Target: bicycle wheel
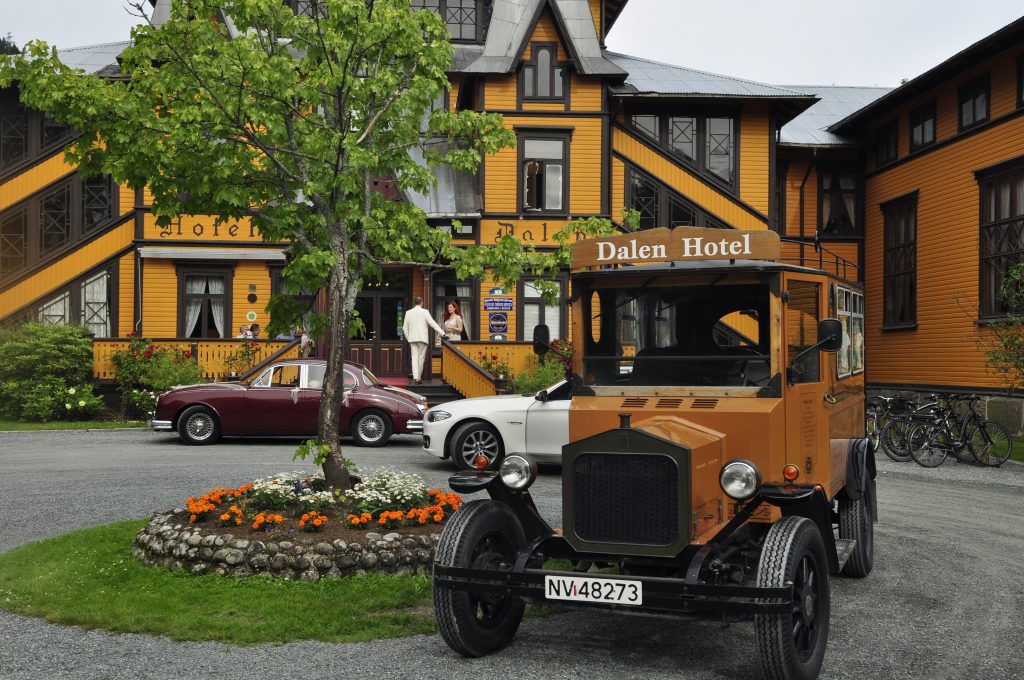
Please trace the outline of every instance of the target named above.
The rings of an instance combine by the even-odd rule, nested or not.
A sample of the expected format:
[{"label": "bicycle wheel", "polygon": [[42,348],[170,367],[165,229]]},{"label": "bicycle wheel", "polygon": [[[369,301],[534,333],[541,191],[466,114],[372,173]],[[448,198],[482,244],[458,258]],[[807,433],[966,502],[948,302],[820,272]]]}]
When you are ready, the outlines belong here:
[{"label": "bicycle wheel", "polygon": [[973,428],[967,438],[968,446],[978,462],[990,466],[1000,466],[1010,457],[1013,441],[1007,429],[998,423],[991,421],[981,421],[978,426]]},{"label": "bicycle wheel", "polygon": [[948,439],[944,430],[941,425],[923,424],[916,424],[907,437],[908,442],[907,447],[909,455],[920,465],[927,468],[937,467],[943,463],[946,457],[948,448]]},{"label": "bicycle wheel", "polygon": [[889,421],[882,429],[879,437],[882,450],[892,460],[898,462],[906,462],[912,459],[907,449],[907,435],[914,425],[911,420],[897,418]]}]

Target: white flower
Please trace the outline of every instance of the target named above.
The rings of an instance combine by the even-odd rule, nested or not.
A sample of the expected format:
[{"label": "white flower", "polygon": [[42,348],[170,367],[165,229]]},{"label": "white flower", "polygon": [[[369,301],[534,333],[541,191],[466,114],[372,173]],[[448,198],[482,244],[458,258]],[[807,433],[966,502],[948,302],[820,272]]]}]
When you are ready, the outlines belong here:
[{"label": "white flower", "polygon": [[86,401],[84,400],[80,400],[78,403],[79,407],[83,407],[86,405]]},{"label": "white flower", "polygon": [[70,410],[72,407],[70,403],[66,403],[65,406],[67,410]]},{"label": "white flower", "polygon": [[77,392],[76,391],[74,387],[70,388],[69,387],[68,394],[73,395]]}]

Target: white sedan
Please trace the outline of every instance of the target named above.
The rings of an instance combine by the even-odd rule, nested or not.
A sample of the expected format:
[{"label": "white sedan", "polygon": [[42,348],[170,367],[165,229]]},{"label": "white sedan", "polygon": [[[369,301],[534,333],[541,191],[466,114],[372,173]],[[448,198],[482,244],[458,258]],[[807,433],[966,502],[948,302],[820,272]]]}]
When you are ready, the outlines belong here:
[{"label": "white sedan", "polygon": [[425,451],[439,458],[451,459],[459,469],[495,469],[506,453],[528,453],[538,462],[560,463],[562,446],[568,443],[568,412],[571,399],[570,385],[565,381],[560,382],[534,395],[507,395],[466,399],[446,403],[429,409],[424,416],[423,434]]}]

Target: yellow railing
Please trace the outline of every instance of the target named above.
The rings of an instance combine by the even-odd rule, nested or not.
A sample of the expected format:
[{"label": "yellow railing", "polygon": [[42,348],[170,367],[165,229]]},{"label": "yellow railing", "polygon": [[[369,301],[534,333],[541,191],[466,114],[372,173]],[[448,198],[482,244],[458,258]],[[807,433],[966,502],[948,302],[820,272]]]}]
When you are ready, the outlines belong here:
[{"label": "yellow railing", "polygon": [[[212,340],[166,339],[151,341],[154,346],[180,349],[189,352],[202,368],[204,378],[211,381],[222,380],[230,377],[230,371],[225,365],[225,358],[237,352],[242,341],[232,339]],[[128,347],[130,343],[125,339],[93,340],[93,374],[95,379],[114,379],[115,375],[113,356]],[[257,340],[259,349],[254,360],[254,365],[264,361],[270,356],[288,346],[292,342],[285,340]],[[278,359],[298,358],[300,348],[296,345]]]},{"label": "yellow railing", "polygon": [[[483,359],[507,364],[513,376],[527,368],[532,351],[532,345],[528,343],[488,342],[469,342],[451,343],[444,341],[442,347],[442,376],[445,381],[465,397],[491,396],[497,394],[497,381],[504,377],[493,375],[479,365]],[[510,375],[503,379],[511,379]]]}]

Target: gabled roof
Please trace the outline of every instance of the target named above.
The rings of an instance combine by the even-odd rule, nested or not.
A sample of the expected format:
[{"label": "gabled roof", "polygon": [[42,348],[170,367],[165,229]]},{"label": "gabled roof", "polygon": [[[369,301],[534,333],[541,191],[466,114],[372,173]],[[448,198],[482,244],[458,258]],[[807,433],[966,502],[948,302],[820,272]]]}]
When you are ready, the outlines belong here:
[{"label": "gabled roof", "polygon": [[606,52],[606,57],[629,74],[623,84],[612,87],[612,93],[621,96],[707,97],[795,99],[810,102],[814,100],[814,96],[804,92],[729,76],[721,75],[617,53]]},{"label": "gabled roof", "polygon": [[88,74],[98,74],[108,77],[117,77],[121,74],[117,59],[120,55],[131,43],[129,40],[109,43],[62,49],[58,50],[59,59],[68,67],[84,70]]},{"label": "gabled roof", "polygon": [[[480,56],[463,68],[458,70],[467,73],[509,73],[515,69],[519,58],[537,22],[545,8],[550,8],[569,54],[573,59],[579,72],[589,75],[623,76],[624,72],[604,56],[587,0],[494,0],[487,37]],[[465,58],[456,57],[456,62]]]},{"label": "gabled roof", "polygon": [[856,140],[828,131],[829,126],[857,111],[890,92],[893,88],[883,87],[804,86],[792,86],[786,85],[786,89],[799,91],[819,97],[819,101],[783,126],[780,136],[780,144],[790,146],[860,146]]},{"label": "gabled roof", "polygon": [[875,115],[884,110],[893,108],[929,90],[960,72],[966,70],[1024,40],[1024,17],[1014,21],[957,53],[945,61],[888,93],[861,109],[847,116],[830,126],[830,131],[839,131]]}]

